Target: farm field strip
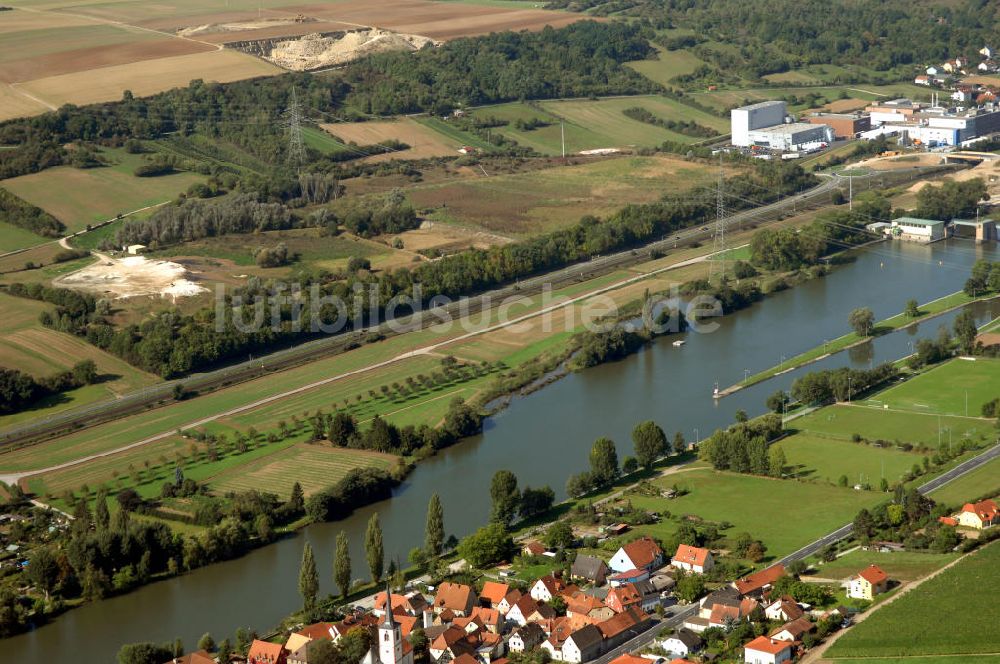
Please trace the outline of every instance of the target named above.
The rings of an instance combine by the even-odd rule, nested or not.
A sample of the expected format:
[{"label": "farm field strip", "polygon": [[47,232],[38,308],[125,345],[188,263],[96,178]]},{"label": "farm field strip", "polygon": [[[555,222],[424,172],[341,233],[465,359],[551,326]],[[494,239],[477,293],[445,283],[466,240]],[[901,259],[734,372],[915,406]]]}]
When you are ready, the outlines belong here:
[{"label": "farm field strip", "polygon": [[362,160],[375,162],[401,158],[408,159],[419,159],[455,155],[462,144],[456,144],[445,139],[441,134],[412,118],[404,118],[399,120],[325,124],[321,125],[323,129],[341,142],[345,149],[352,149],[346,144],[351,143],[360,146],[373,145],[393,140],[408,144],[410,148],[400,151],[387,151],[381,154],[375,153]]},{"label": "farm field strip", "polygon": [[1000,559],[1000,544],[993,542],[961,560],[948,569],[875,612],[836,641],[825,656],[837,662],[842,657],[957,655],[1000,652],[1000,634],[994,629],[996,622],[995,599],[1000,590],[1000,576],[996,572]]}]

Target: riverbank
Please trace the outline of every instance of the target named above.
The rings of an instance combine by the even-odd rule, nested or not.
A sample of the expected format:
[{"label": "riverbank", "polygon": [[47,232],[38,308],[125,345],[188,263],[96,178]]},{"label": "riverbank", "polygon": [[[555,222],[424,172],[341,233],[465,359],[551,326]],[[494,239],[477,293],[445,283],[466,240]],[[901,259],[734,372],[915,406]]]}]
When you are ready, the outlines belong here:
[{"label": "riverbank", "polygon": [[995,293],[977,297],[969,296],[961,290],[918,306],[919,316],[913,317],[904,312],[876,322],[870,336],[861,336],[854,332],[849,333],[833,339],[751,376],[745,380],[721,390],[719,396],[724,397],[745,388],[767,380],[771,378],[827,358],[838,353],[869,342],[874,338],[926,322],[972,303],[987,302],[1000,298],[1000,294]]}]

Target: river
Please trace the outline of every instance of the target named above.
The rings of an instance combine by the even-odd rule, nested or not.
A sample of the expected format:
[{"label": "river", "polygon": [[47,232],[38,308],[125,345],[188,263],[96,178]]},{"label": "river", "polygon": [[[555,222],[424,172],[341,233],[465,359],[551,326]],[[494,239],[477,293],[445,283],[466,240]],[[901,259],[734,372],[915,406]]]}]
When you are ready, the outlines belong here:
[{"label": "river", "polygon": [[[622,361],[573,374],[529,396],[515,399],[507,409],[487,421],[484,433],[421,463],[390,500],[359,511],[343,522],[316,525],[237,560],[219,564],[76,609],[38,630],[3,641],[3,651],[15,661],[111,664],[121,643],[181,639],[190,650],[205,631],[221,640],[242,626],[264,631],[301,605],[296,583],[304,539],[315,546],[324,594],[332,591],[332,551],[337,532],[344,529],[351,538],[355,577],[366,576],[362,542],[365,525],[373,511],[380,512],[387,556],[405,563],[408,550],[422,543],[426,508],[430,495],[436,491],[443,500],[447,533],[461,537],[486,521],[489,511],[489,482],[493,472],[504,467],[516,473],[522,485],[551,485],[561,499],[567,477],[586,468],[589,445],[600,435],[617,441],[620,458],[631,453],[630,430],[641,420],[654,419],[671,435],[679,429],[689,440],[732,422],[737,409],[760,414],[767,394],[786,387],[802,372],[851,364],[860,367],[904,356],[915,338],[934,336],[940,324],[950,325],[955,313],[875,341],[739,392],[718,402],[711,397],[713,385],[727,386],[741,379],[746,369],[754,373],[847,331],[847,315],[855,307],[870,306],[879,320],[901,311],[909,298],[925,303],[961,288],[976,257],[1000,260],[997,246],[976,246],[970,241],[954,240],[929,246],[885,242],[860,252],[855,262],[838,267],[830,275],[776,295],[748,309],[719,320],[719,329],[712,334],[690,334],[681,349],[663,340]],[[975,307],[982,320],[1000,313],[1000,305]]]}]

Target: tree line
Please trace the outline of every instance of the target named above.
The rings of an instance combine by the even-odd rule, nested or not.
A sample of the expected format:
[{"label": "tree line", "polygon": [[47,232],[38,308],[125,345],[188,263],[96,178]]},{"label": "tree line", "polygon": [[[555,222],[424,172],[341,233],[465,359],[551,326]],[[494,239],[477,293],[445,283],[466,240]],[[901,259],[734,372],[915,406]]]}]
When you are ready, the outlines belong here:
[{"label": "tree line", "polygon": [[60,237],[65,231],[64,224],[43,210],[24,201],[7,190],[0,187],[0,219],[15,226],[46,237]]},{"label": "tree line", "polygon": [[47,397],[95,383],[98,378],[96,365],[93,360],[82,360],[74,365],[71,369],[55,373],[40,379],[15,369],[0,368],[0,414],[17,413],[36,404]]}]

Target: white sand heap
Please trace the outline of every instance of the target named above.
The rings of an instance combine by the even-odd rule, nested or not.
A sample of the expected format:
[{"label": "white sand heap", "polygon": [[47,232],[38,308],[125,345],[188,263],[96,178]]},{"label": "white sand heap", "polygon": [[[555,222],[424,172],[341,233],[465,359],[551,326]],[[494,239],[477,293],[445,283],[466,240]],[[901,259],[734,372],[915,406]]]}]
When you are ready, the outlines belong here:
[{"label": "white sand heap", "polygon": [[267,59],[279,66],[296,71],[304,71],[343,64],[371,54],[392,51],[416,51],[428,44],[438,44],[433,39],[417,35],[408,35],[375,28],[346,33],[342,38],[328,37],[318,34],[310,34],[297,39],[280,42],[274,45]]},{"label": "white sand heap", "polygon": [[187,278],[188,272],[184,266],[170,261],[150,260],[142,256],[132,256],[120,259],[113,259],[102,256],[100,262],[55,280],[59,286],[96,293],[115,299],[121,299],[144,296],[161,296],[175,298],[194,296],[209,290]]}]

